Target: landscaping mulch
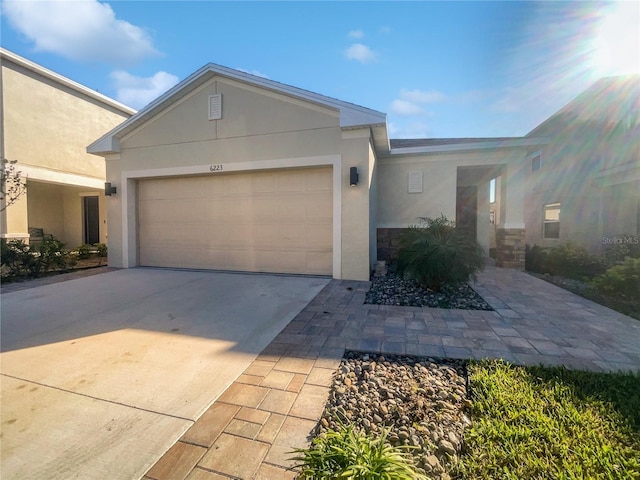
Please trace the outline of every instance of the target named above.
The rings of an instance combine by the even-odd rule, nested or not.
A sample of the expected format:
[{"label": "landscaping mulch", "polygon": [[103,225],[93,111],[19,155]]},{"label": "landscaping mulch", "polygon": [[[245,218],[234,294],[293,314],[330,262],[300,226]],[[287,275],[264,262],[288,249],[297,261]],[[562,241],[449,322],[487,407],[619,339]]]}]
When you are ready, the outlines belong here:
[{"label": "landscaping mulch", "polygon": [[334,379],[331,392],[319,425],[319,433],[339,429],[340,423],[353,425],[360,433],[379,434],[382,428],[391,428],[387,440],[393,445],[409,445],[413,447],[410,452],[417,467],[431,478],[438,480],[446,480],[450,478],[446,472],[452,457],[460,451],[464,429],[471,423],[464,411],[471,405],[467,397],[466,361],[437,359],[424,357],[368,354],[350,351],[346,353]]},{"label": "landscaping mulch", "polygon": [[370,290],[366,294],[365,303],[370,304],[438,308],[476,310],[493,310],[493,309],[468,283],[457,286],[446,285],[439,291],[425,289],[412,280],[403,278],[391,270],[385,276],[372,277]]}]

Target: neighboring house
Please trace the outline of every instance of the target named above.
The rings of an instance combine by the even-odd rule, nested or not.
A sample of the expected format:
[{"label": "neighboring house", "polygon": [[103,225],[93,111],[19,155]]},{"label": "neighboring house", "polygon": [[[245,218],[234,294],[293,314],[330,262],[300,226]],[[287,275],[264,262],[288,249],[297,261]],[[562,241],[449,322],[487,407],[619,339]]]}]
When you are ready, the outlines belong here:
[{"label": "neighboring house", "polygon": [[527,138],[420,140],[389,140],[384,113],[209,63],[87,148],[89,152],[106,158],[108,180],[118,191],[108,199],[109,264],[116,267],[151,266],[330,275],[335,278],[368,280],[372,265],[392,247],[398,231],[418,222],[420,217],[445,215],[472,229],[486,250],[490,245],[489,181],[500,176],[499,222],[496,226],[496,254],[498,266],[524,267],[524,184],[529,168],[528,154],[544,145],[545,139]]},{"label": "neighboring house", "polygon": [[530,245],[549,247],[568,242],[583,246],[595,253],[600,253],[603,247],[617,242],[639,242],[640,234],[640,75],[601,79],[530,133],[528,137],[549,137],[550,143],[529,155],[526,203],[526,242]]},{"label": "neighboring house", "polygon": [[41,231],[61,239],[69,249],[85,243],[107,242],[106,204],[104,194],[105,172],[105,160],[86,153],[86,145],[131,116],[136,111],[4,49],[0,49],[0,156],[9,160],[17,160],[16,169],[26,181],[27,189],[17,202],[7,207],[0,215],[0,234],[1,238],[29,240],[30,234]]}]

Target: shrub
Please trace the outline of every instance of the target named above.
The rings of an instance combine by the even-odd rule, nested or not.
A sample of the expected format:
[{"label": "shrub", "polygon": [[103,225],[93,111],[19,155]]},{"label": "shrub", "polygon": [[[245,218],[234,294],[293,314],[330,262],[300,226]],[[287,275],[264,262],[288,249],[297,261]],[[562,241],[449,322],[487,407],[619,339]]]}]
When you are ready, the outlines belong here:
[{"label": "shrub", "polygon": [[107,245],[103,243],[95,243],[93,246],[96,250],[99,257],[107,257]]},{"label": "shrub", "polygon": [[569,278],[577,279],[590,278],[598,275],[604,272],[606,268],[602,259],[597,256],[591,254],[584,248],[567,242],[566,244],[557,246],[549,250],[547,254],[547,258],[546,267],[551,275],[558,275]]},{"label": "shrub", "polygon": [[2,241],[2,266],[9,277],[22,276],[26,276],[32,278],[36,278],[44,275],[51,270],[63,270],[73,265],[74,261],[64,249],[64,243],[54,237],[47,236],[42,241],[35,245],[29,245],[21,240]]},{"label": "shrub", "polygon": [[299,479],[325,479],[346,478],[356,480],[395,479],[400,480],[417,480],[427,478],[416,470],[407,452],[410,447],[395,447],[385,443],[388,430],[383,430],[379,437],[372,437],[356,433],[352,425],[341,427],[339,431],[330,431],[315,438],[310,448],[306,449],[296,449],[295,453],[302,454],[292,460],[302,462],[295,467],[299,472]]},{"label": "shrub", "polygon": [[585,248],[569,243],[548,249],[544,249],[536,245],[532,247],[527,246],[525,256],[525,268],[529,271],[540,273],[546,273],[550,274],[578,280],[582,280],[586,278],[592,278],[603,273],[606,268],[605,260],[599,256],[590,254]]},{"label": "shrub", "polygon": [[414,280],[424,287],[434,290],[440,290],[443,284],[455,285],[466,282],[483,267],[483,251],[477,240],[462,229],[456,228],[455,223],[442,216],[436,219],[422,218],[420,225],[413,226],[401,237],[397,261],[398,273]]},{"label": "shrub", "polygon": [[0,258],[2,274],[3,277],[13,277],[21,274],[22,270],[22,259],[28,254],[30,247],[22,240],[14,240],[0,239]]},{"label": "shrub", "polygon": [[525,251],[525,270],[538,273],[547,273],[547,254],[546,250],[539,246],[534,244],[533,248],[526,244]]},{"label": "shrub", "polygon": [[[640,258],[640,243],[625,242],[627,243],[616,243],[605,247],[603,254],[603,258],[606,265],[610,267],[624,262],[627,257]],[[634,238],[630,235],[625,235],[621,238]]]},{"label": "shrub", "polygon": [[86,243],[81,245],[77,248],[78,256],[79,259],[86,259],[90,257],[91,255],[92,246]]},{"label": "shrub", "polygon": [[611,267],[605,273],[594,279],[593,284],[597,291],[604,295],[608,295],[621,298],[627,300],[633,300],[638,301],[640,298],[640,258],[634,258],[628,257],[622,264]]}]

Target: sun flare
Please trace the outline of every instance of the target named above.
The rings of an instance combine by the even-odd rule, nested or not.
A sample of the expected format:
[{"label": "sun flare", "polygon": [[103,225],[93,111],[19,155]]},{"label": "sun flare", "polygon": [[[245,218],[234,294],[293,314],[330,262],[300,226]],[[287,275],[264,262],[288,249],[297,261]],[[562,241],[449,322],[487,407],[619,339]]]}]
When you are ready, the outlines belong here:
[{"label": "sun flare", "polygon": [[593,42],[594,53],[593,58],[593,67],[603,76],[640,73],[640,2],[636,1],[618,2],[602,18]]}]

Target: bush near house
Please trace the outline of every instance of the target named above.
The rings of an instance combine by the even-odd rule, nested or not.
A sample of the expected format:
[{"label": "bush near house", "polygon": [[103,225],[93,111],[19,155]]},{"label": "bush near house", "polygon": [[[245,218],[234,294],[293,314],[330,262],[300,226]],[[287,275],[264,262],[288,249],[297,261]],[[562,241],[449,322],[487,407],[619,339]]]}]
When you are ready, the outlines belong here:
[{"label": "bush near house", "polygon": [[398,251],[397,268],[398,273],[412,279],[425,288],[438,291],[446,284],[451,285],[457,285],[466,282],[483,267],[483,250],[478,241],[461,228],[457,228],[454,222],[442,215],[437,218],[421,218],[421,224],[410,227],[400,240],[400,247]]},{"label": "bush near house", "polygon": [[76,248],[76,250],[72,253],[77,253],[78,259],[86,259],[91,258],[92,255],[96,255],[99,257],[103,258],[107,256],[107,246],[103,243],[97,243],[93,244],[83,244]]},{"label": "bush near house", "polygon": [[103,265],[104,260],[107,256],[107,245],[100,243],[92,245],[84,244],[72,251],[65,250],[64,243],[48,234],[43,240],[31,245],[26,243],[22,240],[10,240],[2,239],[0,245],[0,259],[1,265],[0,270],[3,283],[4,282],[37,278],[56,273],[63,273],[73,269],[82,268],[89,268]]},{"label": "bush near house", "polygon": [[589,253],[585,248],[569,243],[548,249],[544,249],[536,245],[532,247],[526,246],[525,261],[525,267],[528,271],[532,271],[538,273],[555,275],[578,280],[582,280],[591,278],[604,272],[606,268],[606,264],[603,258]]},{"label": "bush near house", "polygon": [[1,264],[2,276],[12,278],[18,277],[35,278],[41,277],[54,270],[65,270],[72,267],[77,260],[64,249],[64,243],[52,236],[47,236],[40,242],[34,245],[30,245],[21,240],[13,240],[7,241],[3,239],[1,243]]},{"label": "bush near house", "polygon": [[592,283],[596,290],[602,294],[620,298],[624,300],[633,301],[633,300],[640,301],[640,258],[634,258],[628,257],[623,263],[614,266],[610,268],[603,274],[594,279]]},{"label": "bush near house", "polygon": [[536,245],[532,247],[526,245],[525,267],[527,271],[545,275],[542,278],[552,283],[624,314],[640,319],[640,248],[634,245],[616,245],[607,249],[601,257],[588,254],[583,248],[570,245],[544,249]]}]

